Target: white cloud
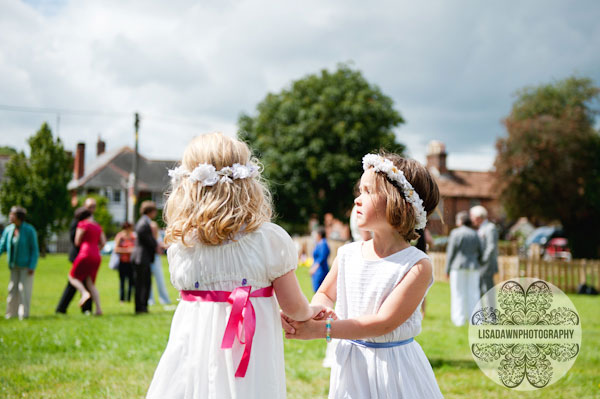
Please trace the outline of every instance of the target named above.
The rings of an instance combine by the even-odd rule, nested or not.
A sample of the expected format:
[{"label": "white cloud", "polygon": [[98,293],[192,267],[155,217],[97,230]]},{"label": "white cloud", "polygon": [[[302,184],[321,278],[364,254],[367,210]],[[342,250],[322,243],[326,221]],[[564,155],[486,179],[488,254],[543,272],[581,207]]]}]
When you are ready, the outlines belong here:
[{"label": "white cloud", "polygon": [[[100,133],[110,148],[133,144],[133,111],[142,113],[140,150],[152,158],[178,158],[192,135],[217,129],[235,135],[237,118],[241,112],[253,114],[258,103],[269,92],[277,92],[299,78],[348,60],[393,100],[407,122],[397,130],[398,136],[414,157],[423,161],[427,142],[434,139],[446,141],[449,166],[464,169],[488,169],[493,165],[495,139],[504,133],[500,120],[509,112],[515,89],[563,78],[574,73],[591,77],[600,85],[600,29],[594,17],[600,7],[595,1],[569,3],[541,1],[489,3],[468,1],[423,3],[388,1],[367,4],[359,1],[301,2],[241,1],[197,2],[190,0],[160,1],[27,1],[3,1],[0,24],[0,104],[90,110],[120,114],[116,116],[91,116],[61,114],[59,132],[69,149],[84,138],[90,149]],[[25,148],[27,139],[46,119],[55,128],[57,115],[0,111],[0,144]]]}]

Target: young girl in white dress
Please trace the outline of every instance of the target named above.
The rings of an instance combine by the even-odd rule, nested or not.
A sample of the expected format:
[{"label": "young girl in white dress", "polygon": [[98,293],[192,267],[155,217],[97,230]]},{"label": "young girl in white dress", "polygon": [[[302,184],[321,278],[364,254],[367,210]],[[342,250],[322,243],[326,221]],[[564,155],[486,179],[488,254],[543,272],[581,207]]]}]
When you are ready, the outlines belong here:
[{"label": "young girl in white dress", "polygon": [[420,305],[433,281],[432,265],[426,254],[408,243],[417,237],[415,230],[424,228],[427,217],[437,206],[439,195],[437,185],[427,170],[416,161],[404,159],[394,154],[381,155],[369,154],[363,158],[364,171],[360,183],[360,194],[355,200],[359,228],[373,232],[373,238],[367,241],[351,243],[340,248],[331,270],[313,299],[311,304],[332,307],[335,302],[338,320],[296,322],[285,316],[286,337],[300,339],[333,338],[338,339],[330,380],[329,398],[428,399],[442,398],[432,368],[419,344],[413,339],[422,331]]},{"label": "young girl in white dress", "polygon": [[172,189],[165,206],[166,234],[165,241],[172,244],[167,253],[172,284],[181,292],[181,298],[173,318],[169,339],[146,396],[159,399],[192,398],[284,398],[286,394],[283,342],[279,308],[292,319],[304,320],[327,315],[321,305],[310,305],[301,292],[294,270],[297,264],[297,253],[292,239],[282,228],[269,222],[272,211],[269,193],[260,178],[257,163],[246,144],[220,134],[210,134],[195,138],[186,149],[180,166],[169,173],[172,179]]}]

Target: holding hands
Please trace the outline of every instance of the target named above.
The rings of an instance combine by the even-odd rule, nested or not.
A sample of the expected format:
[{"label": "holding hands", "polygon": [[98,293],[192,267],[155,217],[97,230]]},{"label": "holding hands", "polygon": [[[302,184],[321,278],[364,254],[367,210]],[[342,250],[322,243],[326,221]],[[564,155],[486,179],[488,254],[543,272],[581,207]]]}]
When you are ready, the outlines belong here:
[{"label": "holding hands", "polygon": [[320,338],[324,336],[325,328],[325,320],[331,317],[335,320],[337,320],[337,316],[332,308],[322,305],[310,305],[310,307],[313,312],[313,317],[305,321],[297,321],[289,317],[285,313],[281,312],[281,322],[287,339],[299,339],[306,340]]}]

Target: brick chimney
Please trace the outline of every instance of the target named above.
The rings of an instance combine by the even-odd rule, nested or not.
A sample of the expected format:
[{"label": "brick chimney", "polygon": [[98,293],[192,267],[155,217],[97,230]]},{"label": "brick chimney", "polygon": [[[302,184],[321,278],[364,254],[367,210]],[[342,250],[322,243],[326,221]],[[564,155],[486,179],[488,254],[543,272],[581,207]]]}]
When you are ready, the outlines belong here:
[{"label": "brick chimney", "polygon": [[97,154],[95,155],[99,156],[105,152],[106,143],[99,137],[98,136],[97,147]]},{"label": "brick chimney", "polygon": [[74,162],[74,179],[77,180],[83,177],[84,173],[85,151],[85,143],[81,142],[77,144]]},{"label": "brick chimney", "polygon": [[434,140],[429,143],[427,149],[427,168],[431,170],[432,169],[441,175],[448,173],[448,170],[446,164],[446,160],[447,154],[445,150],[445,145],[443,142]]}]

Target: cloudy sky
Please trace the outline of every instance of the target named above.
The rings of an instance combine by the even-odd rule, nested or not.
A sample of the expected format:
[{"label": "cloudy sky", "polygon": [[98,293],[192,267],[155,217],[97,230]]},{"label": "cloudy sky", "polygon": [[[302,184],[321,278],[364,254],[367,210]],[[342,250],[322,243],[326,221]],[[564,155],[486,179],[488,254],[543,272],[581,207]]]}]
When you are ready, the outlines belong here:
[{"label": "cloudy sky", "polygon": [[140,153],[155,159],[178,159],[191,136],[217,130],[234,135],[239,114],[255,114],[255,108],[268,92],[277,92],[306,75],[347,62],[394,100],[394,105],[407,122],[396,130],[399,141],[407,144],[410,155],[424,162],[427,142],[436,139],[446,143],[450,168],[484,170],[492,168],[496,138],[505,134],[501,121],[509,112],[516,90],[576,75],[590,77],[600,86],[600,2],[596,1],[392,1],[304,1],[228,0],[114,1],[0,0],[0,144],[26,149],[26,141],[45,120],[71,150],[79,140],[87,142],[87,161],[94,160],[93,148],[99,134],[107,143],[107,150],[133,144],[133,112],[141,114]]}]

